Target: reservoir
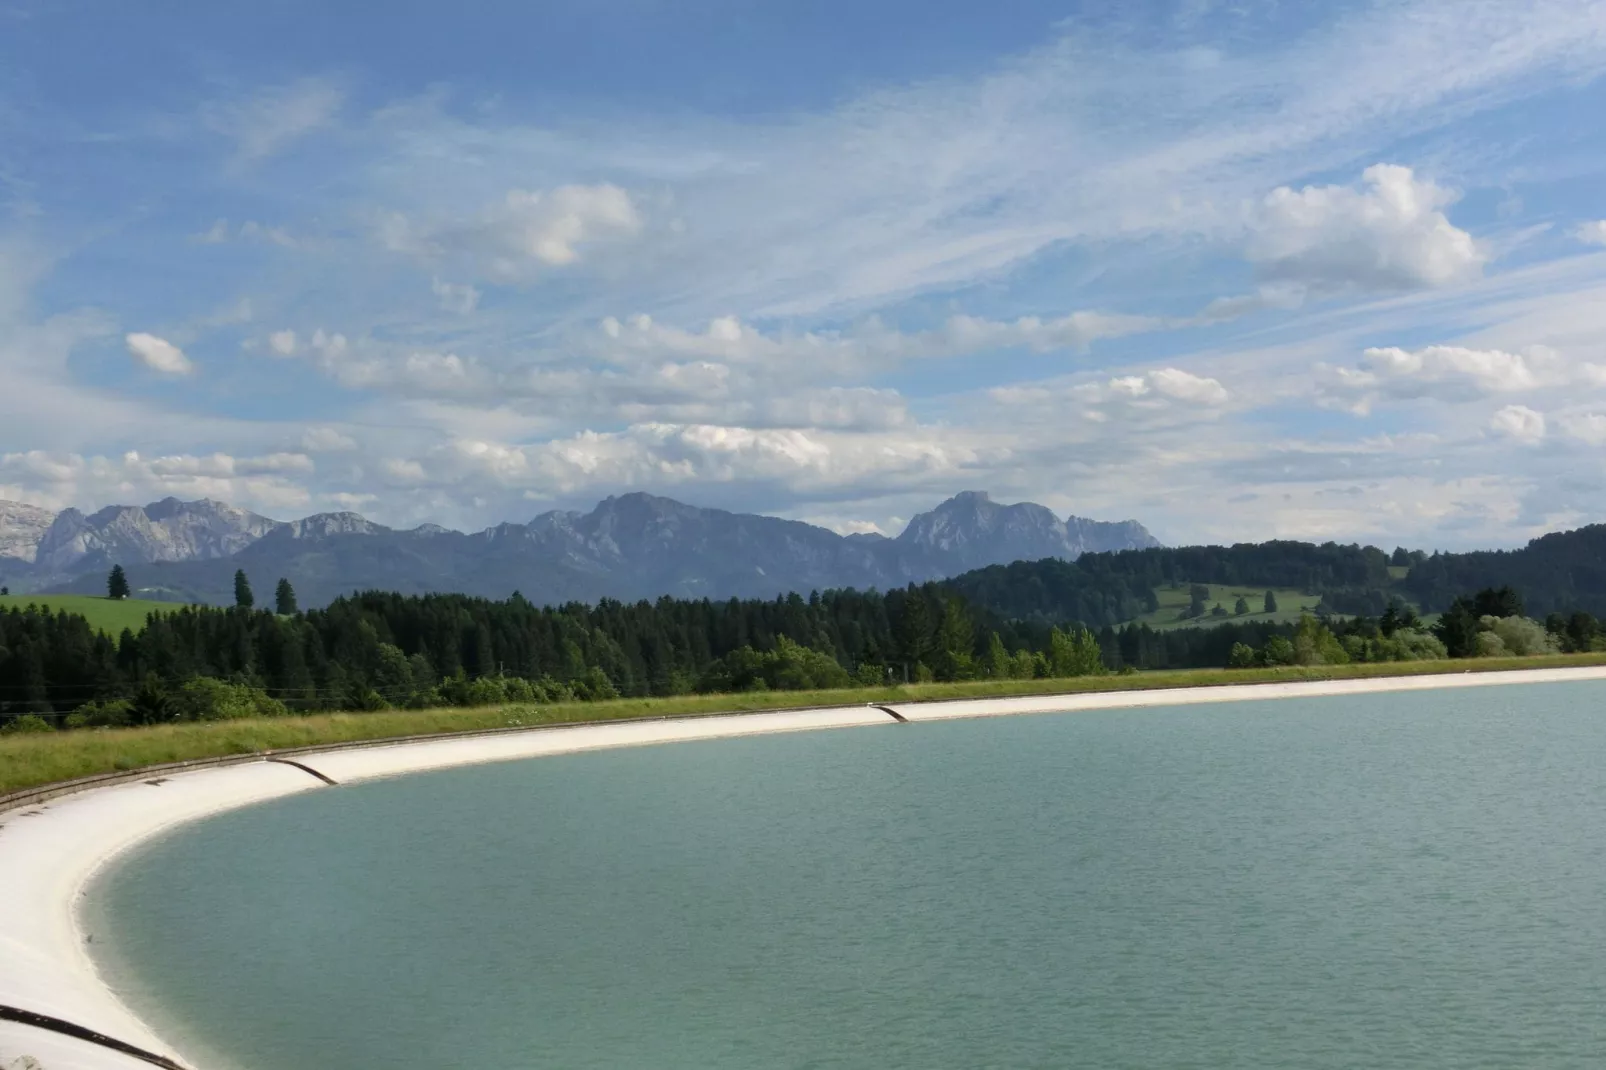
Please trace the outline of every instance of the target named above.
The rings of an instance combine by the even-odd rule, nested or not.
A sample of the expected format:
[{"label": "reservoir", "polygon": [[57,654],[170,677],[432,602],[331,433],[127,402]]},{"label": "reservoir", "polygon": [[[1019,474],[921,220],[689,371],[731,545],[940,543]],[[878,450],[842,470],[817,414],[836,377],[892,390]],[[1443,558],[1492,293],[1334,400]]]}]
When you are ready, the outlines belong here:
[{"label": "reservoir", "polygon": [[102,971],[123,997],[199,1070],[643,1068],[1098,1068],[1583,1068],[1606,1062],[1606,686],[1584,681],[906,724],[618,749],[456,769],[301,794],[184,826],[115,861],[92,886],[83,917]]}]

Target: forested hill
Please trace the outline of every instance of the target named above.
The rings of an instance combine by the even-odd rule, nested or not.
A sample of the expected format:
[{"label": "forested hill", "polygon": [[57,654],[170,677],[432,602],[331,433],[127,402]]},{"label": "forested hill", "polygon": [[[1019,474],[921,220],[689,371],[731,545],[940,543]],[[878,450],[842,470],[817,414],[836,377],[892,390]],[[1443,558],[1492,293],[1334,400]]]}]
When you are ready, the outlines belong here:
[{"label": "forested hill", "polygon": [[1087,554],[1074,561],[1044,560],[989,567],[952,578],[945,585],[973,604],[1003,619],[1055,622],[1074,621],[1093,627],[1123,623],[1156,608],[1155,588],[1184,583],[1226,584],[1295,589],[1323,595],[1330,607],[1340,611],[1381,613],[1391,595],[1390,557],[1376,547],[1273,541],[1264,543],[1153,549]]},{"label": "forested hill", "polygon": [[1523,550],[1426,554],[1395,551],[1392,555],[1370,546],[1274,541],[1256,544],[1162,548],[1086,554],[1074,561],[1044,560],[989,567],[952,578],[945,585],[982,609],[1003,618],[1052,622],[1076,621],[1094,627],[1125,622],[1153,609],[1155,588],[1184,583],[1293,588],[1318,596],[1333,612],[1377,615],[1393,600],[1413,603],[1426,613],[1445,610],[1456,596],[1482,588],[1512,586],[1521,591],[1529,613],[1540,616],[1579,610],[1606,616],[1606,524],[1536,538]]},{"label": "forested hill", "polygon": [[1443,609],[1460,593],[1485,587],[1509,585],[1521,590],[1529,614],[1536,615],[1583,610],[1598,616],[1606,614],[1606,524],[1596,524],[1565,532],[1547,534],[1514,551],[1489,551],[1435,555],[1417,564],[1398,586],[1405,595],[1430,609]]}]

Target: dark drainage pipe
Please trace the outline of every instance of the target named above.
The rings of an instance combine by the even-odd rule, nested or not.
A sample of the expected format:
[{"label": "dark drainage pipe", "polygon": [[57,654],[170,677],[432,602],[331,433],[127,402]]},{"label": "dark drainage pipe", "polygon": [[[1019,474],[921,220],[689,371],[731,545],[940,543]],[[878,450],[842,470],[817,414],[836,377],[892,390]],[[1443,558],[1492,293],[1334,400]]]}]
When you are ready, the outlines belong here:
[{"label": "dark drainage pipe", "polygon": [[329,785],[335,786],[338,782],[319,771],[307,765],[290,759],[269,757],[265,761],[291,766],[309,774]]},{"label": "dark drainage pipe", "polygon": [[908,719],[889,706],[871,703],[871,707],[886,713],[899,723],[906,723]]},{"label": "dark drainage pipe", "polygon": [[166,1070],[187,1070],[182,1065],[171,1059],[64,1020],[0,1004],[0,1021],[12,1021],[88,1042],[132,1057]]}]

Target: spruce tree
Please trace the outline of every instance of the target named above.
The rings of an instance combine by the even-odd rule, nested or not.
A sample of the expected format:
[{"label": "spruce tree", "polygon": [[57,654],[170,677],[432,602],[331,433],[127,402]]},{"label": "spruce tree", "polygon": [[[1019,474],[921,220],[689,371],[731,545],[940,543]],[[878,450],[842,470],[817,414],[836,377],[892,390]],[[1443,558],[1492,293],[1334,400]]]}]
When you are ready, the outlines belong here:
[{"label": "spruce tree", "polygon": [[108,577],[108,597],[114,600],[120,600],[128,598],[130,594],[130,587],[124,571],[119,563],[112,567]]},{"label": "spruce tree", "polygon": [[1278,604],[1274,592],[1268,589],[1265,593],[1264,602],[1264,612],[1269,613],[1276,613],[1278,610]]},{"label": "spruce tree", "polygon": [[248,579],[243,569],[236,571],[234,579],[235,602],[238,607],[246,609],[252,608],[254,604],[254,599]]},{"label": "spruce tree", "polygon": [[281,615],[293,615],[298,612],[296,597],[292,586],[287,578],[281,578],[278,582],[275,594],[275,604],[276,612]]}]

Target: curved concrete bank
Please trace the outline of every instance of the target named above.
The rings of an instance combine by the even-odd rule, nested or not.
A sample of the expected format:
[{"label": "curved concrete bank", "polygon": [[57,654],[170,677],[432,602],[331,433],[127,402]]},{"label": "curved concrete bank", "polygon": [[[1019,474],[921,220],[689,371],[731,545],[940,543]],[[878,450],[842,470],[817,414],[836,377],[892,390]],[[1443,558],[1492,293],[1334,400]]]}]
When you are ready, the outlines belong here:
[{"label": "curved concrete bank", "polygon": [[[176,825],[242,806],[336,785],[449,767],[614,747],[839,727],[883,725],[986,716],[1474,686],[1606,679],[1606,667],[1579,668],[983,699],[876,707],[821,709],[598,724],[298,753],[294,763],[267,760],[182,771],[101,787],[0,813],[0,1005],[64,1020],[187,1066],[185,1059],[126,1008],[97,974],[76,915],[77,905],[95,871],[121,852]],[[147,1070],[151,1062],[19,1022],[0,1021],[0,1070],[12,1070],[15,1061],[30,1055],[45,1070]]]}]

